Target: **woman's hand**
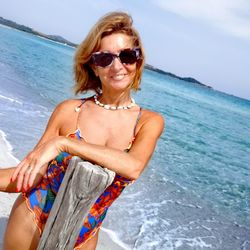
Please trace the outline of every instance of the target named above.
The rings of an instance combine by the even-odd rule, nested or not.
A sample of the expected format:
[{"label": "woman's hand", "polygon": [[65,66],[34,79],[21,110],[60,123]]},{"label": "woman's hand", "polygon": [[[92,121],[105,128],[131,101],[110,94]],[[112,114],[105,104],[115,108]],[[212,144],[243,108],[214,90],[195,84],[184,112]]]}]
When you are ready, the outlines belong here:
[{"label": "woman's hand", "polygon": [[49,161],[50,161],[63,151],[63,146],[62,142],[64,137],[59,136],[50,140],[39,146],[29,153],[17,166],[11,178],[12,183],[17,179],[16,190],[18,193],[20,190],[27,191],[34,183],[35,179],[40,175],[40,181],[46,172],[48,165]]}]

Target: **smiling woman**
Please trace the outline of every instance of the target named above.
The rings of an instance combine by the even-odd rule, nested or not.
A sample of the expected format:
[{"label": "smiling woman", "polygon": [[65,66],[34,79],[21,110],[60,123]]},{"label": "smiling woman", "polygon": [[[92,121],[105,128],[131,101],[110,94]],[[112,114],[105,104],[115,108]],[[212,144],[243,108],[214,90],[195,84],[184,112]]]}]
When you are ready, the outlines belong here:
[{"label": "smiling woman", "polygon": [[[102,38],[101,44],[100,51],[109,51],[107,52],[100,52],[92,56],[93,60],[93,68],[95,75],[99,78],[102,83],[101,88],[105,97],[104,91],[105,93],[112,86],[115,91],[121,90],[125,90],[125,89],[129,91],[133,84],[133,80],[135,76],[136,72],[136,61],[139,60],[139,55],[137,58],[135,53],[136,49],[135,48],[131,48],[133,45],[129,36],[122,34],[113,34]],[[124,53],[127,59],[129,56],[134,57],[132,60],[127,60],[124,63]],[[110,55],[112,56],[112,60],[110,60]],[[119,53],[119,56],[116,55]],[[129,95],[126,96],[129,97]]]},{"label": "smiling woman", "polygon": [[139,35],[132,25],[132,19],[128,14],[121,12],[112,12],[100,19],[79,47],[75,57],[75,76],[76,84],[75,89],[76,93],[83,93],[90,90],[96,92],[96,95],[83,99],[66,100],[56,107],[50,119],[42,137],[36,146],[16,167],[0,170],[0,190],[7,192],[22,192],[14,204],[9,220],[4,239],[4,250],[27,249],[36,249],[54,201],[72,156],[76,156],[116,172],[114,180],[100,196],[91,208],[87,217],[84,222],[74,249],[95,249],[97,244],[98,232],[108,210],[115,199],[120,195],[124,188],[138,178],[148,163],[154,151],[158,139],[163,131],[164,123],[162,116],[157,113],[141,108],[131,97],[131,91],[139,88],[145,58],[143,49]]}]

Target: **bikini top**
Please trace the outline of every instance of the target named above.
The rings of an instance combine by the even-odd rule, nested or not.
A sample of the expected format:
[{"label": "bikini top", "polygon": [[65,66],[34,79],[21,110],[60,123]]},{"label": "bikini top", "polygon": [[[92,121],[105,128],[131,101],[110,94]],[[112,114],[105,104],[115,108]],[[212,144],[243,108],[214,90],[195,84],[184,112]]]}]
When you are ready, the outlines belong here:
[{"label": "bikini top", "polygon": [[[75,107],[75,112],[79,113],[78,114],[77,119],[76,129],[77,128],[75,132],[74,133],[77,137],[78,139],[82,139],[86,141],[84,137],[81,136],[81,132],[79,126],[79,116],[80,112],[82,109],[83,104],[88,100],[92,98],[93,97],[88,97],[90,98],[85,98],[81,99],[81,104]],[[127,152],[129,152],[130,148],[131,148],[136,136],[136,131],[137,125],[141,116],[142,112],[142,108],[140,107],[135,124],[133,130],[133,136],[128,146],[124,151]],[[71,133],[68,135],[72,135],[72,133]]]}]

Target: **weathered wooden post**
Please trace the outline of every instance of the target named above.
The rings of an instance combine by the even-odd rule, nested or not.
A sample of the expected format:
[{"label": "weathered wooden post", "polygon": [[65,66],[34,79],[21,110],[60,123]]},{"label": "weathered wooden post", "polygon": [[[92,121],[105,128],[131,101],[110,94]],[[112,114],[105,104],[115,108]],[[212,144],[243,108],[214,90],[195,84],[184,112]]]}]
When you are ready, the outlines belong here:
[{"label": "weathered wooden post", "polygon": [[115,174],[114,172],[107,169],[102,168],[99,166],[83,160],[78,157],[73,157],[71,160],[66,172],[58,193],[55,200],[40,241],[39,243],[38,250],[72,250],[79,234],[83,223],[91,207],[100,195],[113,181]]}]

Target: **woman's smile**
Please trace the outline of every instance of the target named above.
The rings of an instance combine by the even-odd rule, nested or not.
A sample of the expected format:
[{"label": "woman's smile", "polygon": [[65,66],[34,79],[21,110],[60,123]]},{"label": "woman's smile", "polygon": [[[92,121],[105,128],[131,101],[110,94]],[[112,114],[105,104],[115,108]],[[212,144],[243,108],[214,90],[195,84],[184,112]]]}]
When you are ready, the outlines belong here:
[{"label": "woman's smile", "polygon": [[111,78],[116,81],[120,81],[124,79],[127,75],[128,74],[114,74],[116,75],[112,75]]}]

